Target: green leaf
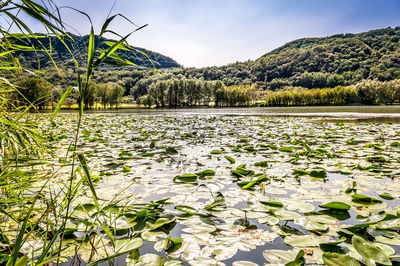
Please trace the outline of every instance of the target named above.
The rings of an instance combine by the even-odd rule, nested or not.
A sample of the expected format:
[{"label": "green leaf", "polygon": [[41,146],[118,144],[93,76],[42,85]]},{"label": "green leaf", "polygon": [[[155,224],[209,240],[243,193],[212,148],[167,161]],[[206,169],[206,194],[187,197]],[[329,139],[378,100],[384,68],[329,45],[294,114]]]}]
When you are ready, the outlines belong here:
[{"label": "green leaf", "polygon": [[115,243],[115,249],[118,253],[139,248],[142,246],[143,242],[142,238],[137,237],[137,238],[130,239],[126,239],[116,240]]},{"label": "green leaf", "polygon": [[316,178],[326,178],[327,176],[327,174],[326,169],[317,169],[319,170],[314,170],[310,171],[309,175]]},{"label": "green leaf", "polygon": [[383,194],[380,194],[379,196],[384,199],[387,200],[393,200],[396,198],[391,195],[386,193]]},{"label": "green leaf", "polygon": [[349,210],[351,207],[351,206],[345,203],[339,202],[331,202],[326,204],[320,205],[319,206],[319,207],[329,209],[345,210]]},{"label": "green leaf", "polygon": [[280,202],[274,201],[260,201],[261,204],[268,206],[281,208],[284,207],[284,204]]},{"label": "green leaf", "polygon": [[356,195],[352,195],[353,201],[354,202],[367,205],[377,204],[382,203],[382,201],[376,198],[370,196],[359,194],[354,194]]},{"label": "green leaf", "polygon": [[196,173],[197,176],[202,177],[209,176],[213,176],[215,175],[215,171],[209,169]]},{"label": "green leaf", "polygon": [[155,223],[153,225],[151,229],[152,230],[159,228],[165,225],[166,224],[167,224],[171,223],[175,221],[175,218],[171,219],[167,218],[160,218],[158,219],[157,219]]},{"label": "green leaf", "polygon": [[123,166],[123,172],[125,172],[126,173],[131,171],[131,168],[127,166]]},{"label": "green leaf", "polygon": [[380,248],[358,236],[354,235],[352,239],[352,244],[353,246],[356,250],[363,258],[366,264],[369,266],[376,265],[374,264],[379,263],[385,265],[392,265],[391,261],[390,260],[386,254]]},{"label": "green leaf", "polygon": [[134,265],[137,266],[160,266],[164,265],[165,259],[162,257],[158,255],[152,253],[148,253],[139,257],[138,262]]},{"label": "green leaf", "polygon": [[254,164],[255,166],[264,167],[268,167],[268,161],[262,161],[260,162],[255,162]]},{"label": "green leaf", "polygon": [[[210,210],[210,211],[214,210],[215,207],[222,205],[224,205],[225,201],[225,199],[222,193],[220,192],[218,192],[216,197],[214,198],[214,202],[210,204],[205,206],[205,210]],[[226,207],[225,205],[224,207]]]},{"label": "green leaf", "polygon": [[16,261],[15,266],[23,266],[28,265],[28,261],[29,259],[27,255],[23,256],[19,259]]},{"label": "green leaf", "polygon": [[284,147],[284,146],[280,148],[279,147],[279,151],[284,152],[292,152],[293,151],[292,148],[288,147]]},{"label": "green leaf", "polygon": [[235,159],[229,156],[225,156],[224,158],[229,161],[230,164],[234,164],[236,162]]},{"label": "green leaf", "polygon": [[[93,62],[95,51],[95,41],[94,30],[92,26],[91,29],[89,40],[88,49],[87,56],[88,54],[87,67],[87,71],[86,82],[89,83],[90,81],[92,71],[93,67],[94,69]],[[85,95],[81,95],[82,98]],[[87,85],[88,87],[88,84]]]},{"label": "green leaf", "polygon": [[305,170],[299,169],[293,169],[292,175],[299,175],[297,176],[305,175],[309,175],[310,173],[310,172]]},{"label": "green leaf", "polygon": [[344,255],[335,253],[325,252],[322,257],[323,261],[326,265],[327,266],[361,266],[361,263],[357,260],[347,255]]},{"label": "green leaf", "polygon": [[195,182],[198,178],[199,176],[195,174],[182,174],[184,175],[176,176],[174,179],[174,181],[178,180],[178,181],[186,183],[191,183]]},{"label": "green leaf", "polygon": [[304,235],[289,235],[291,236],[286,236],[284,239],[284,243],[285,243],[294,247],[298,247],[302,248],[307,247],[318,247],[320,243],[322,243],[329,242],[329,238],[328,236],[324,236]]},{"label": "green leaf", "polygon": [[171,253],[176,251],[181,248],[182,244],[182,239],[174,239],[168,238],[168,241],[167,246],[165,250],[167,253]]},{"label": "green leaf", "polygon": [[67,89],[62,96],[58,102],[57,106],[54,111],[52,115],[50,120],[53,121],[57,114],[60,110],[61,109],[63,104],[65,100],[71,92],[73,89],[73,87],[68,87]]}]

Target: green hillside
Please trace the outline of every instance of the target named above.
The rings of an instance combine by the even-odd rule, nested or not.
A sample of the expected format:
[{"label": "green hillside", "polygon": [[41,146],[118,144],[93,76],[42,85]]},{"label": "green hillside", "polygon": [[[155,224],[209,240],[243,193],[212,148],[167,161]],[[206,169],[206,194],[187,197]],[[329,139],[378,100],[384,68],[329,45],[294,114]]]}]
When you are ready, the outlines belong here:
[{"label": "green hillside", "polygon": [[[140,67],[145,67],[161,69],[179,67],[181,65],[171,58],[155,52],[137,47],[131,47],[136,51],[134,52],[119,49],[117,53],[122,57],[136,64]],[[52,56],[58,66],[62,67],[73,63],[71,56],[64,44],[56,38],[52,37],[53,38],[43,38],[39,41],[48,49],[50,49],[50,41],[51,45]],[[85,50],[86,52],[90,35],[81,36],[70,34],[74,41],[67,38],[64,39],[68,46],[71,47],[75,57],[77,59],[81,66],[85,66],[87,60]],[[22,61],[24,64],[33,68],[38,68],[38,58],[41,66],[42,67],[50,67],[52,64],[48,55],[44,52],[38,52],[36,58],[32,52],[22,52],[19,56],[23,58]],[[108,49],[107,42],[112,42],[112,40],[101,38],[98,43],[100,43],[100,49]],[[35,46],[41,48],[41,45],[33,39],[27,40]]]},{"label": "green hillside", "polygon": [[340,34],[322,38],[306,38],[292,41],[268,53],[253,61],[232,64],[220,67],[209,67],[198,69],[182,69],[179,73],[187,77],[203,78],[207,80],[222,80],[227,85],[255,83],[261,88],[276,89],[286,85],[300,86],[310,88],[333,87],[337,85],[349,85],[365,79],[377,79],[381,81],[386,81],[400,78],[400,27],[382,29],[356,34]]}]

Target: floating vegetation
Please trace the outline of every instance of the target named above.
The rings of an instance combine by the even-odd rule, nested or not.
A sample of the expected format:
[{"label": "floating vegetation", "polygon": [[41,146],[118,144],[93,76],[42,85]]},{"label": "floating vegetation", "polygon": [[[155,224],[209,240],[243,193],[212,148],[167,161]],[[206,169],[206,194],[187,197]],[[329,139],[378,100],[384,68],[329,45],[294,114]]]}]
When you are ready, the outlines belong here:
[{"label": "floating vegetation", "polygon": [[[164,115],[156,112],[152,115],[112,115],[90,114],[84,117],[81,127],[86,141],[79,142],[78,148],[84,155],[78,157],[86,162],[76,173],[82,177],[74,183],[80,193],[72,203],[73,211],[66,220],[67,235],[60,253],[60,261],[65,262],[78,259],[92,265],[112,259],[126,265],[241,265],[280,264],[299,265],[306,263],[316,263],[330,265],[391,265],[400,261],[400,183],[399,154],[400,130],[399,124],[338,122],[313,118],[289,118],[249,116],[188,115]],[[31,184],[32,190],[49,180],[44,193],[49,198],[65,188],[74,152],[69,147],[74,138],[68,133],[76,126],[68,114],[61,114],[55,121],[58,126],[51,128],[41,119],[41,129],[53,137],[50,142],[55,155],[44,164],[20,166],[21,175],[32,175],[32,169],[60,169],[55,177],[38,179]],[[52,240],[51,232],[58,230],[60,220],[54,219],[53,224],[32,224],[25,236],[27,240],[21,250],[20,258],[27,262],[46,261],[39,256]],[[6,253],[18,237],[16,229],[21,223],[2,212],[0,216],[0,253]],[[7,213],[20,211],[1,196],[0,204]],[[48,202],[40,198],[36,208],[46,208]],[[47,262],[57,256],[48,249]],[[29,188],[20,197],[30,197]]]}]

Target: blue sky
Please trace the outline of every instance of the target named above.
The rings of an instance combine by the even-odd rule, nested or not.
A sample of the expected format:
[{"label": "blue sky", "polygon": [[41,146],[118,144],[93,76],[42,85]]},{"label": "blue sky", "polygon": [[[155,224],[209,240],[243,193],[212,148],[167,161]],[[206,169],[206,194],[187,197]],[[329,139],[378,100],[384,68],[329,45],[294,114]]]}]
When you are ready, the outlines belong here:
[{"label": "blue sky", "polygon": [[[198,67],[229,64],[238,61],[253,60],[289,41],[305,37],[320,37],[340,33],[354,33],[379,28],[400,26],[400,0],[140,0],[118,0],[112,13],[121,13],[125,15],[138,25],[149,24],[149,26],[134,34],[129,40],[130,44],[158,52],[171,57],[187,67]],[[115,0],[54,0],[59,6],[68,5],[87,12],[93,19],[96,32],[100,30],[101,26]],[[64,10],[63,14],[66,21],[83,35],[89,33],[89,27],[84,17],[72,12]],[[116,32],[127,33],[132,30],[132,25],[120,20],[112,25]]]}]

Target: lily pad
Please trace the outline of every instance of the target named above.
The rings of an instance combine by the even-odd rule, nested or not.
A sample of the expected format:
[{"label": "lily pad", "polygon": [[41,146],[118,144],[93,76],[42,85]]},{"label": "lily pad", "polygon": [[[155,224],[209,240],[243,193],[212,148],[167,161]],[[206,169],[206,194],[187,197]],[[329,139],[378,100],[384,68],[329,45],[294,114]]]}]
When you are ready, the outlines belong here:
[{"label": "lily pad", "polygon": [[356,250],[363,258],[366,264],[369,266],[376,265],[374,264],[379,263],[383,265],[392,265],[392,264],[389,258],[380,248],[358,236],[354,235],[352,239],[352,244],[353,246]]},{"label": "lily pad", "polygon": [[345,203],[341,202],[331,202],[326,204],[320,205],[319,205],[321,208],[330,209],[344,210],[348,210],[352,207],[351,206]]},{"label": "lily pad", "polygon": [[324,253],[322,257],[324,262],[327,266],[361,266],[361,263],[357,260],[347,255],[344,255],[335,253],[331,253],[327,252],[328,253]]}]

